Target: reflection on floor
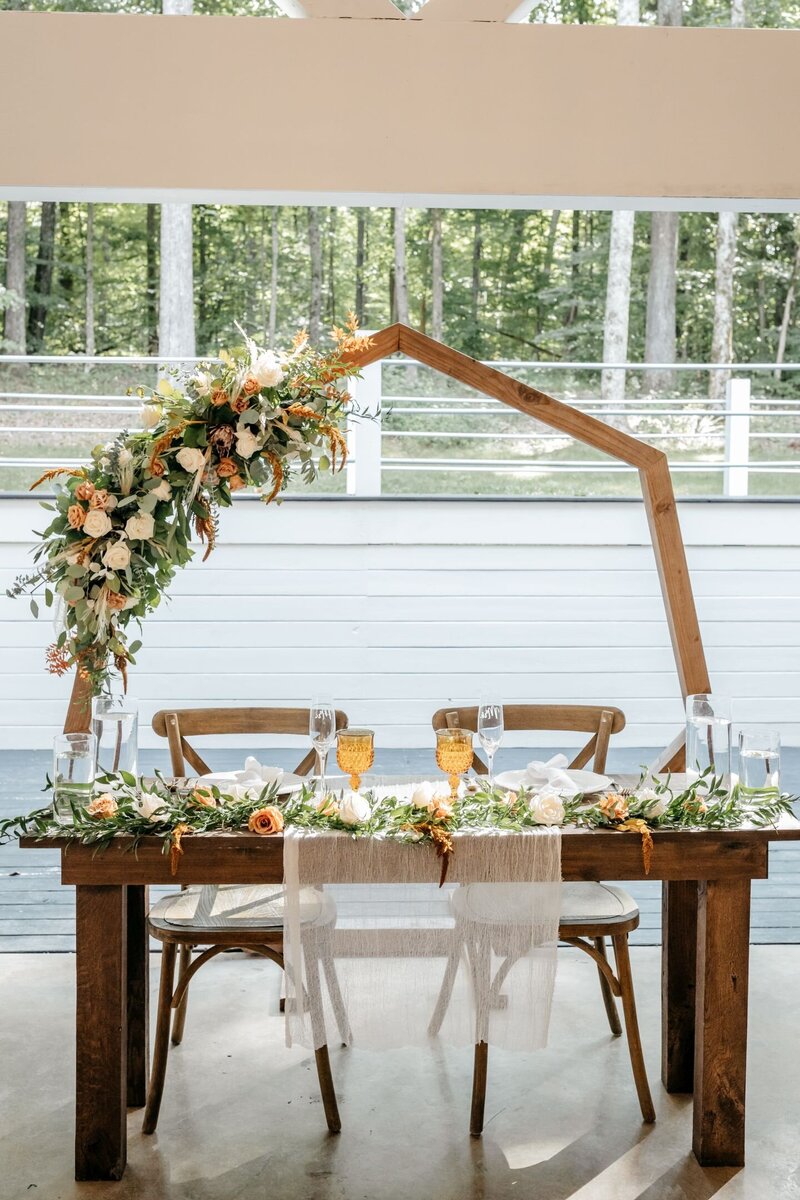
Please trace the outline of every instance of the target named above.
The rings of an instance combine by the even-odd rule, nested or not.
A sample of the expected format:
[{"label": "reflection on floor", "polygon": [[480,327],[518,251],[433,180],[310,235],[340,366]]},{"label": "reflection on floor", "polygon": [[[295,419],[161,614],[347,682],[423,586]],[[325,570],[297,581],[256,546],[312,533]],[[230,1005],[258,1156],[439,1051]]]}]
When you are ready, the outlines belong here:
[{"label": "reflection on floor", "polygon": [[[74,949],[73,925],[74,905],[72,889],[58,885],[58,857],[55,853],[22,851],[15,845],[0,846],[0,952],[67,951]],[[800,842],[770,848],[770,879],[753,883],[752,940],[758,943],[800,943]],[[51,760],[47,752],[0,751],[0,817],[27,811],[45,802],[40,792]],[[633,945],[657,944],[660,940],[660,885],[656,882],[628,885],[640,904],[641,926],[632,936]],[[389,750],[377,749],[375,773],[429,773],[432,778],[439,776],[431,750]],[[614,749],[609,760],[609,771],[636,771],[656,753],[642,748]],[[782,760],[782,784],[785,790],[800,794],[800,748],[784,749]],[[240,768],[248,751],[242,748],[208,751],[208,757],[217,770]],[[499,770],[521,767],[533,756],[530,749],[503,749],[498,756]],[[255,751],[262,761],[284,765],[296,763],[305,751],[296,747],[290,750]],[[151,750],[141,753],[140,770],[149,774],[156,768],[169,772],[167,752]],[[536,757],[549,757],[549,751],[536,751]]]},{"label": "reflection on floor", "polygon": [[192,986],[185,1042],[171,1054],[159,1129],[151,1139],[140,1134],[141,1111],[129,1114],[129,1168],[122,1183],[77,1185],[72,1180],[73,993],[75,959],[70,955],[7,955],[0,976],[0,1011],[3,1015],[0,1151],[2,1200],[241,1200],[672,1200],[797,1200],[800,1187],[796,1116],[800,1089],[796,1010],[800,948],[796,947],[757,947],[753,950],[748,1087],[748,1166],[742,1171],[701,1169],[691,1155],[691,1098],[667,1096],[659,1085],[659,950],[635,949],[633,963],[644,1045],[658,1116],[656,1126],[642,1126],[624,1040],[610,1038],[592,961],[572,949],[561,950],[550,1047],[531,1056],[491,1053],[485,1134],[479,1142],[468,1137],[471,1050],[449,1047],[381,1053],[335,1048],[331,1056],[344,1127],[339,1137],[327,1135],[312,1058],[301,1049],[286,1050],[278,1002],[279,971],[265,961],[227,954],[210,962]]}]

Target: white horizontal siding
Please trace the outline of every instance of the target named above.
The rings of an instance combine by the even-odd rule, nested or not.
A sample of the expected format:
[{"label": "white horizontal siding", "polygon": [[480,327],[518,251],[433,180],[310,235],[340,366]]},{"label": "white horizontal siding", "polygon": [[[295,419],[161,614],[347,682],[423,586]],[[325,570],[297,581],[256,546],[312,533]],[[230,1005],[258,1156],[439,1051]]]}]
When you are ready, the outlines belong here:
[{"label": "white horizontal siding", "polygon": [[[643,507],[630,503],[301,500],[270,508],[244,501],[222,516],[221,543],[208,562],[191,564],[176,580],[172,598],[147,623],[132,690],[140,700],[145,724],[159,707],[199,704],[305,703],[313,694],[331,694],[355,721],[371,723],[384,745],[429,745],[431,712],[442,704],[475,701],[483,689],[513,700],[607,702],[625,709],[629,724],[621,738],[636,746],[669,741],[682,719],[682,709]],[[787,742],[800,743],[800,528],[797,505],[684,503],[680,512],[714,688],[733,696],[737,721],[767,721],[781,726]],[[0,598],[0,746],[47,746],[62,717],[70,685],[45,674],[42,650],[53,637],[49,619],[32,620],[26,601]],[[32,527],[41,527],[43,515],[34,500],[1,502],[0,582],[4,588],[28,566]]]}]

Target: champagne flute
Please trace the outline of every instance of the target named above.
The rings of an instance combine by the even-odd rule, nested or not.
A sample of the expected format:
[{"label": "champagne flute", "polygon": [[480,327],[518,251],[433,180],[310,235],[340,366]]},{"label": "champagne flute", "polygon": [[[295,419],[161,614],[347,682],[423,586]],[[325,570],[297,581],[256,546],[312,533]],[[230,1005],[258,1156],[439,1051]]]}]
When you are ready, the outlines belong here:
[{"label": "champagne flute", "polygon": [[504,718],[503,705],[495,699],[483,699],[480,704],[478,713],[477,730],[480,743],[488,757],[488,776],[490,790],[494,783],[494,771],[493,766],[495,753],[500,746],[504,735]]},{"label": "champagne flute", "polygon": [[336,710],[331,699],[314,699],[309,712],[309,733],[312,743],[317,755],[319,785],[324,795],[326,785],[326,769],[327,755],[336,737]]}]

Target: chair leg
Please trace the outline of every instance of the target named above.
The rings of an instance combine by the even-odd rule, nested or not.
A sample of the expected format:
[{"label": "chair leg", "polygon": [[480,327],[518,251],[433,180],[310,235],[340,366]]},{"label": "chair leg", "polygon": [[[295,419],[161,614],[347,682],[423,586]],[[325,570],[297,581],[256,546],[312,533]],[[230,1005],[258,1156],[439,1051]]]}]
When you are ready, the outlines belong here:
[{"label": "chair leg", "polygon": [[[171,1040],[173,1045],[180,1045],[183,1039],[188,999],[188,988],[187,988],[174,1014],[172,1025],[172,1031]],[[179,977],[180,979],[191,964],[192,946],[183,943],[180,948],[179,965]]]},{"label": "chair leg", "polygon": [[144,1134],[152,1134],[156,1129],[163,1091],[168,1055],[169,1032],[176,952],[176,944],[168,942],[162,945],[162,960],[156,1028],[152,1066],[142,1128]]},{"label": "chair leg", "polygon": [[631,969],[627,934],[613,935],[616,972],[620,984],[627,1039],[634,1079],[644,1123],[653,1123],[656,1117],[646,1073],[636,1012],[635,999]]},{"label": "chair leg", "polygon": [[321,1095],[328,1128],[333,1134],[341,1131],[341,1123],[335,1089],[333,1082],[327,1045],[323,1045],[315,1051],[316,1064]]},{"label": "chair leg", "polygon": [[309,1007],[314,1043],[319,1046],[315,1051],[315,1056],[320,1089],[327,1123],[330,1132],[337,1133],[341,1131],[341,1123],[335,1091],[332,1079],[326,1036],[319,967],[318,950],[313,933],[307,939],[304,951]]},{"label": "chair leg", "polygon": [[481,1136],[483,1129],[488,1067],[488,1042],[480,1041],[475,1045],[470,1123],[470,1134],[474,1137]]},{"label": "chair leg", "polygon": [[453,940],[452,947],[448,955],[445,972],[436,1004],[428,1029],[429,1036],[434,1037],[438,1035],[447,1012],[450,1002],[460,962],[462,941],[459,933],[456,928],[453,932]]},{"label": "chair leg", "polygon": [[[598,973],[603,1001],[611,1032],[616,1037],[621,1036],[622,1030],[614,996],[612,992],[608,981],[602,970],[598,966]],[[606,956],[605,937],[597,937],[593,939],[595,948],[605,960]]]},{"label": "chair leg", "polygon": [[470,1121],[470,1134],[474,1137],[481,1136],[483,1129],[488,1067],[488,1040],[489,1010],[491,994],[491,947],[487,935],[478,937],[471,948],[468,942],[468,950],[472,971],[474,999],[476,1014],[476,1038],[474,1052],[473,1079]]}]

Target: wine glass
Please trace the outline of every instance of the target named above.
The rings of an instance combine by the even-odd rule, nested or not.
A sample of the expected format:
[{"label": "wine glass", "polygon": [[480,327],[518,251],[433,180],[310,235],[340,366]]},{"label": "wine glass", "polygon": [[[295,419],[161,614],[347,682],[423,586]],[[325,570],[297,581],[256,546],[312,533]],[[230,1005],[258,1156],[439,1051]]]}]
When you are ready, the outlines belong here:
[{"label": "wine glass", "polygon": [[361,781],[361,774],[369,770],[374,760],[374,732],[366,729],[347,728],[339,731],[337,742],[337,762],[342,771],[350,775],[350,786],[353,791],[358,791]]},{"label": "wine glass", "polygon": [[455,801],[458,797],[459,776],[469,769],[473,758],[472,735],[470,731],[459,728],[444,728],[436,730],[436,759],[438,767],[448,776],[451,792],[451,800]]},{"label": "wine glass", "polygon": [[494,778],[493,766],[495,753],[500,746],[504,735],[504,716],[502,703],[493,699],[483,699],[480,704],[478,712],[477,729],[479,740],[488,757],[488,776],[490,790],[493,786]]},{"label": "wine glass", "polygon": [[312,743],[317,755],[318,765],[318,774],[321,790],[324,794],[326,782],[325,777],[327,756],[336,736],[336,712],[333,702],[328,699],[314,699],[309,712],[309,733]]}]

